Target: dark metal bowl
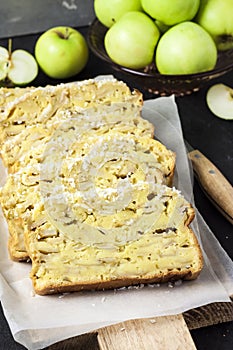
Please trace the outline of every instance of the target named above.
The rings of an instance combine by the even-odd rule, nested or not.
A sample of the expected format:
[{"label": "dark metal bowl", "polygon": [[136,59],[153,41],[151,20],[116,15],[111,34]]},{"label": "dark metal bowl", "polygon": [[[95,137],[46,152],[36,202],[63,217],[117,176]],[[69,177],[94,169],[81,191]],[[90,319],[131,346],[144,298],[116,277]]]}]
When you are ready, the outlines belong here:
[{"label": "dark metal bowl", "polygon": [[222,51],[218,53],[218,58],[216,66],[213,70],[201,73],[184,75],[163,75],[157,72],[155,64],[152,64],[142,69],[135,70],[121,66],[113,62],[107,54],[104,45],[104,38],[108,28],[104,27],[96,18],[88,30],[87,39],[90,49],[100,58],[110,64],[112,68],[126,75],[135,84],[141,87],[148,92],[160,95],[169,95],[174,94],[178,96],[189,94],[202,88],[207,82],[224,74],[233,69],[233,50]]}]

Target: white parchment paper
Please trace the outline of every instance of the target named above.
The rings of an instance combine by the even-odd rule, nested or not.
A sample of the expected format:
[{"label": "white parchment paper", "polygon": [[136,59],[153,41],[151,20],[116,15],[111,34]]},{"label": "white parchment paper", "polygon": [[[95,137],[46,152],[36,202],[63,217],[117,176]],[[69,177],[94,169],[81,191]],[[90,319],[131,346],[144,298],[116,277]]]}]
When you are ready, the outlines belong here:
[{"label": "white parchment paper", "polygon": [[[233,263],[218,242],[197,211],[196,219],[193,223],[193,228],[199,239],[203,249],[205,260],[205,265],[200,277],[195,281],[172,284],[144,286],[137,288],[125,288],[118,290],[94,292],[83,292],[50,296],[39,296],[34,294],[29,276],[30,264],[13,262],[9,259],[7,249],[7,226],[1,213],[0,222],[0,295],[3,309],[14,339],[30,350],[40,349],[61,340],[100,328],[104,326],[135,318],[153,317],[180,313],[196,307],[208,304],[212,302],[230,302],[229,295],[233,294]],[[157,98],[153,100],[145,101],[143,109],[143,116],[155,125],[155,135],[169,148],[175,151],[177,155],[177,168],[175,178],[175,184],[183,193],[187,199],[193,202],[192,183],[177,107],[173,96]],[[3,167],[0,173],[4,174]]]}]

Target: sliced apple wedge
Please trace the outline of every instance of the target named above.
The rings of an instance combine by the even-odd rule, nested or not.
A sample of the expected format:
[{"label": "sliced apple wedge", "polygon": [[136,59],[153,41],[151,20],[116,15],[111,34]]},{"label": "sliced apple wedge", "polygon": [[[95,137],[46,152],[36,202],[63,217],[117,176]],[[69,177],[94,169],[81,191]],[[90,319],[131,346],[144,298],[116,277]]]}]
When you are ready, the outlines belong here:
[{"label": "sliced apple wedge", "polygon": [[7,49],[3,47],[0,47],[0,80],[4,80],[7,76],[8,72],[8,68],[9,64],[8,65],[9,59],[9,53]]},{"label": "sliced apple wedge", "polygon": [[233,89],[230,87],[220,83],[221,84],[216,84],[210,87],[208,91],[207,92],[206,98],[207,104],[212,113],[216,115],[216,116],[220,118],[229,120],[233,120]]},{"label": "sliced apple wedge", "polygon": [[34,57],[28,52],[24,50],[19,49],[14,51],[13,51],[10,58],[8,74],[8,79],[16,85],[25,85],[29,83],[34,80],[38,73],[38,65]]},{"label": "sliced apple wedge", "polygon": [[3,86],[11,87],[15,85],[26,85],[31,82],[35,79],[38,73],[38,65],[36,60],[33,55],[28,52],[29,51],[19,49],[12,52],[12,41],[13,40],[9,39],[8,44],[8,50],[4,47],[0,46],[0,85]]}]

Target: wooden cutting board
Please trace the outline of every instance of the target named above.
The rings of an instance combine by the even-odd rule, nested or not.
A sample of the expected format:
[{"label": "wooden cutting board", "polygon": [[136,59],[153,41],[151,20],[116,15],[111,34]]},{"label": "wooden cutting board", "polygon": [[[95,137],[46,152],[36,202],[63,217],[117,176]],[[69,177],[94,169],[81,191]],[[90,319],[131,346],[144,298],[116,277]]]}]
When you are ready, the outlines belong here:
[{"label": "wooden cutting board", "polygon": [[185,349],[194,350],[196,348],[182,314],[172,316],[160,317],[149,319],[141,319],[124,322],[108,327],[104,327],[98,331],[98,338],[99,348],[102,350],[146,350],[150,349],[157,350],[163,350],[167,349],[172,350]]},{"label": "wooden cutting board", "polygon": [[170,350],[187,349],[192,350],[196,349],[188,328],[182,315],[168,316],[144,319],[132,320],[101,328],[95,332],[66,340],[48,347],[47,350],[69,349],[82,350],[146,350],[150,349],[157,350]]},{"label": "wooden cutting board", "polygon": [[168,316],[134,320],[124,322],[102,328],[90,333],[71,338],[49,346],[46,350],[58,350],[62,349],[89,350],[145,350],[149,349],[158,350],[170,350],[187,349],[192,350],[196,349],[195,345],[190,334],[190,330],[224,322],[228,322],[233,320],[233,302],[226,303],[214,303],[190,310],[181,315]]}]

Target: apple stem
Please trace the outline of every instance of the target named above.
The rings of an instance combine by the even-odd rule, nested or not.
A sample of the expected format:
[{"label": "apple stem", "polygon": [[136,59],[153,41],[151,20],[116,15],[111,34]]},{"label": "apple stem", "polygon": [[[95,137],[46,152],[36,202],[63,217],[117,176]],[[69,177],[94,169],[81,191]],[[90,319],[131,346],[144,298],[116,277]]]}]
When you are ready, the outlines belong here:
[{"label": "apple stem", "polygon": [[66,32],[65,39],[68,39],[69,37],[69,30],[66,26]]},{"label": "apple stem", "polygon": [[66,31],[64,35],[62,32],[58,31],[56,31],[57,35],[61,38],[67,40],[69,37],[69,28],[66,27]]},{"label": "apple stem", "polygon": [[12,40],[10,37],[8,41],[8,46],[9,58],[11,58],[12,50]]}]

